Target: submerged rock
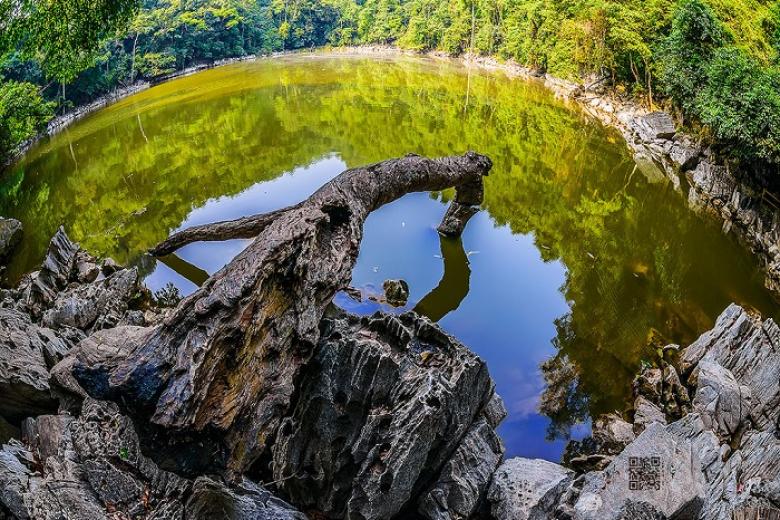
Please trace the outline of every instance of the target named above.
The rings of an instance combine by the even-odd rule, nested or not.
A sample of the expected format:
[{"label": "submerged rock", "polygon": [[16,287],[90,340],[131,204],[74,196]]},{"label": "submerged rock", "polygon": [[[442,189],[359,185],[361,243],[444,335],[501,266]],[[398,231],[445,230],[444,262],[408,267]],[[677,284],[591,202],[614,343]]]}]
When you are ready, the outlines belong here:
[{"label": "submerged rock", "polygon": [[390,279],[383,282],[383,287],[386,300],[390,305],[400,307],[405,306],[408,301],[409,295],[409,287],[406,281],[401,279],[397,280]]},{"label": "submerged rock", "polygon": [[21,240],[23,231],[22,224],[18,220],[0,217],[0,262],[6,261],[11,255]]}]

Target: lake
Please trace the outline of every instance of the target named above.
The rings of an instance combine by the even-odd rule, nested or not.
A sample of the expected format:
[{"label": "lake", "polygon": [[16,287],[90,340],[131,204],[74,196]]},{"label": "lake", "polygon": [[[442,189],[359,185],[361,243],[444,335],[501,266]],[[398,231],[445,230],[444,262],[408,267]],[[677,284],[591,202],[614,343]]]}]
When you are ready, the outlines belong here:
[{"label": "lake", "polygon": [[[6,276],[11,281],[40,264],[49,240],[60,224],[89,252],[138,266],[152,291],[173,282],[185,295],[245,247],[246,241],[190,245],[160,262],[143,253],[177,229],[276,209],[299,201],[345,169],[411,153],[432,156],[459,154],[471,149],[490,156],[495,165],[485,184],[485,203],[459,240],[441,238],[435,230],[453,193],[411,194],[369,216],[352,286],[376,295],[387,278],[404,278],[412,292],[408,306],[430,317],[485,359],[510,414],[499,430],[509,455],[559,460],[567,438],[587,435],[591,419],[601,413],[626,409],[631,395],[631,380],[643,362],[653,362],[659,344],[689,342],[713,325],[715,317],[732,301],[776,318],[779,308],[765,288],[757,262],[714,223],[695,215],[669,183],[638,168],[620,135],[555,97],[538,83],[442,60],[325,55],[294,56],[223,66],[156,86],[91,115],[36,146],[0,177],[0,214],[22,220],[26,236]],[[402,312],[369,300],[359,303],[340,293],[335,302],[353,312],[370,313],[380,309]]]}]

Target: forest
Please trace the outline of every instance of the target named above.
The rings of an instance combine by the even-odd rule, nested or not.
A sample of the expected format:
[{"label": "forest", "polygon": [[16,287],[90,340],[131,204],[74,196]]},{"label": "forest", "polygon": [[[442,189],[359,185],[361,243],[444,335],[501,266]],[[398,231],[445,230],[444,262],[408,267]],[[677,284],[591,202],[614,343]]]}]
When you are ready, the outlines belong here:
[{"label": "forest", "polygon": [[780,3],[764,0],[562,0],[480,0],[445,2],[426,0],[143,0],[87,2],[94,8],[83,11],[81,1],[42,3],[25,0],[0,0],[0,110],[0,157],[12,155],[24,141],[36,135],[54,115],[137,80],[155,78],[192,65],[220,59],[306,48],[379,44],[420,51],[438,51],[454,56],[471,53],[510,60],[565,79],[608,82],[617,94],[632,96],[651,106],[660,105],[673,110],[682,126],[712,143],[740,164],[765,170],[780,163]]}]

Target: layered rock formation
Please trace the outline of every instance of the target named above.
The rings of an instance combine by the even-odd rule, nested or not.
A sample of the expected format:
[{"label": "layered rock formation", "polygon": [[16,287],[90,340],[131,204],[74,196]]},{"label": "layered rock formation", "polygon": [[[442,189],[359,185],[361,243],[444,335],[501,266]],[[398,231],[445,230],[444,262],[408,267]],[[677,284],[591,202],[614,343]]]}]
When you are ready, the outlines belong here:
[{"label": "layered rock formation", "polygon": [[[244,477],[228,481],[212,474],[193,474],[192,468],[202,467],[201,458],[212,456],[206,444],[179,443],[180,433],[162,431],[130,418],[117,404],[91,398],[72,373],[76,361],[95,366],[114,356],[126,356],[128,347],[149,334],[151,328],[123,324],[142,310],[132,301],[143,288],[124,282],[137,279],[133,270],[120,269],[100,277],[80,275],[93,269],[79,267],[79,262],[99,266],[61,231],[54,238],[42,268],[22,282],[20,288],[9,292],[0,311],[0,367],[5,386],[0,398],[0,415],[9,419],[0,458],[0,512],[12,518],[110,518],[243,518],[294,519],[310,517],[382,519],[414,514],[433,519],[471,518],[478,512],[493,473],[501,461],[504,448],[494,430],[506,414],[483,361],[428,320],[413,313],[358,318],[332,307],[320,324],[321,336],[311,361],[297,383],[294,402],[274,438],[269,441],[271,456],[250,469],[253,477],[273,483],[274,493]],[[144,315],[153,317],[157,311],[150,307]],[[294,507],[274,495],[287,497]]]},{"label": "layered rock formation", "polygon": [[[413,313],[357,318],[332,307],[329,299],[346,283],[357,253],[363,220],[371,210],[409,191],[454,185],[464,192],[454,201],[458,207],[470,207],[491,164],[488,158],[473,153],[436,161],[412,156],[346,172],[301,204],[276,213],[189,231],[164,245],[237,233],[261,232],[261,237],[235,260],[161,319],[134,272],[105,261],[100,264],[70,241],[62,230],[54,237],[42,267],[5,295],[6,331],[16,331],[0,354],[17,363],[6,372],[15,398],[0,396],[0,403],[17,412],[6,435],[17,436],[0,450],[0,514],[20,518],[214,518],[313,518],[386,519],[416,515],[433,519],[469,518],[477,514],[504,449],[494,430],[506,414],[483,361],[427,319]],[[449,227],[462,229],[469,216],[449,215]],[[288,505],[246,477],[262,481],[297,508]],[[41,403],[26,404],[28,393]]]},{"label": "layered rock formation", "polygon": [[[493,480],[489,494],[494,515],[499,518],[555,518],[581,520],[656,518],[729,520],[733,518],[776,518],[780,513],[780,406],[780,329],[772,319],[762,321],[733,304],[718,319],[715,327],[682,351],[678,370],[668,363],[661,369],[647,369],[638,377],[635,385],[636,399],[633,428],[617,416],[607,416],[594,423],[594,440],[580,444],[592,447],[603,467],[583,472],[562,490],[559,482],[566,481],[565,469],[559,466],[547,470],[548,476],[540,479],[537,472],[515,470],[531,466],[535,461],[513,459],[502,464]],[[508,483],[521,492],[507,493]]]}]

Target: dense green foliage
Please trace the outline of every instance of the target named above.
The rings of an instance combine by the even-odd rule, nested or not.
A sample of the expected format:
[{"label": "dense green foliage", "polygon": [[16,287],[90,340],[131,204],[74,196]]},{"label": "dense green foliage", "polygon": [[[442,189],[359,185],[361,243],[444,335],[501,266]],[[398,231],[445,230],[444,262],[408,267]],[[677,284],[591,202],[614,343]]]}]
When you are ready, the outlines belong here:
[{"label": "dense green foliage", "polygon": [[780,164],[780,70],[762,63],[734,45],[734,39],[709,6],[701,0],[687,0],[680,5],[673,22],[671,32],[663,43],[662,82],[666,93],[687,113],[709,127],[717,141],[736,155],[751,161],[762,161]]},{"label": "dense green foliage", "polygon": [[[470,52],[512,60],[566,78],[606,78],[619,91],[626,91],[650,104],[670,98],[686,122],[705,125],[710,136],[733,156],[752,162],[777,163],[780,159],[777,123],[780,118],[777,63],[780,46],[780,8],[774,0],[458,0],[446,3],[435,0],[143,0],[140,10],[128,24],[135,1],[24,2],[20,5],[35,16],[11,18],[0,42],[0,48],[15,50],[0,66],[0,71],[6,78],[46,85],[49,78],[70,83],[67,87],[48,86],[43,95],[58,100],[63,109],[142,78],[154,78],[198,63],[274,51],[330,45],[387,44],[421,51],[434,50],[455,55]],[[0,13],[9,12],[20,0],[0,0]]]},{"label": "dense green foliage", "polygon": [[41,97],[36,86],[29,83],[23,83],[12,81],[0,83],[0,157],[11,152],[18,143],[23,142],[35,136],[50,118],[53,112],[53,103],[44,101]]},{"label": "dense green foliage", "polygon": [[137,6],[137,0],[72,0],[66,1],[0,0],[0,56],[12,51],[27,59],[33,59],[40,63],[47,77],[63,82],[72,81],[79,72],[95,63],[104,40],[117,34],[130,20]]}]

